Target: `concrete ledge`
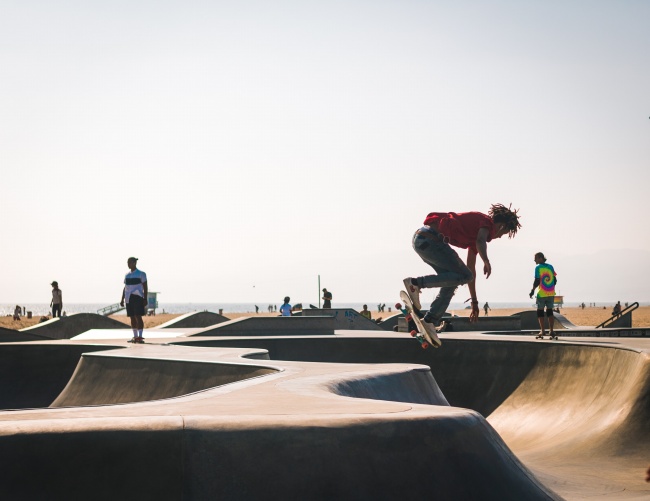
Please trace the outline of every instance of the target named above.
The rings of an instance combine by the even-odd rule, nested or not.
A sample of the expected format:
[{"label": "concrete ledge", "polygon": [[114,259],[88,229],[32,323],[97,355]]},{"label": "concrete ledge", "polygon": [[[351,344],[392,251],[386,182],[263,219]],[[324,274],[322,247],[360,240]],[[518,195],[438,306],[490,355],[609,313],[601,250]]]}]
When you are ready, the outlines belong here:
[{"label": "concrete ledge", "polygon": [[279,317],[245,317],[221,323],[215,326],[209,327],[195,333],[191,336],[256,336],[289,335],[302,336],[332,334],[337,327],[337,322],[332,316],[305,316]]},{"label": "concrete ledge", "polygon": [[[449,316],[442,318],[449,323],[446,332],[479,332],[500,330],[519,331],[521,328],[521,322],[519,317],[513,316],[505,316],[479,317],[478,322],[470,322],[468,317]],[[407,324],[405,318],[399,318],[399,332],[407,332]]]},{"label": "concrete ledge", "polygon": [[330,309],[307,309],[302,311],[302,317],[327,316],[331,316],[334,320],[335,329],[356,330],[382,330],[377,323],[359,314],[356,310],[349,308],[334,308]]}]

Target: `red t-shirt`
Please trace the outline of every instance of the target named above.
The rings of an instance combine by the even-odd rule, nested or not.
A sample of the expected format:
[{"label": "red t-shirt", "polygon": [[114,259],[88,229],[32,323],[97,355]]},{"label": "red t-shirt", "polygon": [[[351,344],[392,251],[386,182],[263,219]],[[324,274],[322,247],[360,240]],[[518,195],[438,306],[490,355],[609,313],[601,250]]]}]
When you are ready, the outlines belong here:
[{"label": "red t-shirt", "polygon": [[461,248],[469,248],[476,252],[476,241],[479,230],[484,227],[488,229],[488,243],[493,238],[495,229],[494,223],[490,217],[480,212],[473,212],[457,213],[451,212],[445,213],[437,212],[433,212],[428,214],[424,222],[425,225],[437,225],[437,231],[445,237],[445,241],[448,241],[452,245]]}]

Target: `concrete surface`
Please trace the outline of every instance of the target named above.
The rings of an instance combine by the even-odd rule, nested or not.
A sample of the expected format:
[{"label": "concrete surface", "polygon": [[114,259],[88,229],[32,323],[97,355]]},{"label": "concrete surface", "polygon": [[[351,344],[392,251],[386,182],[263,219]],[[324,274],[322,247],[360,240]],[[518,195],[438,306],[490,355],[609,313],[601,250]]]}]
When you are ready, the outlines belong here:
[{"label": "concrete surface", "polygon": [[228,321],[230,319],[220,314],[206,311],[195,311],[180,316],[158,326],[157,328],[204,328]]},{"label": "concrete surface", "polygon": [[[422,499],[648,499],[650,491],[643,474],[650,461],[650,338],[562,338],[561,342],[535,341],[528,336],[472,334],[444,334],[442,348],[421,350],[418,343],[405,334],[352,330],[325,335],[225,336],[196,337],[178,329],[176,341],[167,335],[158,342],[150,329],[146,345],[128,345],[123,339],[89,342],[63,340],[0,345],[1,376],[29,382],[22,393],[39,394],[38,383],[51,374],[59,382],[25,404],[51,407],[0,412],[0,499],[27,499]],[[73,377],[70,366],[81,357]]]},{"label": "concrete surface", "polygon": [[304,336],[327,334],[334,334],[338,324],[337,320],[332,316],[325,316],[257,317],[245,317],[218,324],[204,329],[193,334],[203,336],[253,336],[286,335]]},{"label": "concrete surface", "polygon": [[302,310],[302,317],[311,317],[318,316],[320,317],[329,316],[333,317],[334,321],[335,329],[358,330],[382,330],[377,323],[359,314],[356,310],[349,308],[332,308],[330,309],[308,309]]},{"label": "concrete surface", "polygon": [[45,322],[20,330],[21,333],[31,334],[50,339],[69,339],[90,329],[130,329],[130,326],[111,318],[96,314],[90,313],[76,313],[65,317],[57,318],[53,318]]}]

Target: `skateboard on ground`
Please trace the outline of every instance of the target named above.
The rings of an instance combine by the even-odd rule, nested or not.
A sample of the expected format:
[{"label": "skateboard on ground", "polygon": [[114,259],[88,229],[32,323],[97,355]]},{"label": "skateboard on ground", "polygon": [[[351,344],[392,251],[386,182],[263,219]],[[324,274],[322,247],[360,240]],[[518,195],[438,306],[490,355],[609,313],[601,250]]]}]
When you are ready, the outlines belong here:
[{"label": "skateboard on ground", "polygon": [[145,344],[144,342],[144,338],[133,338],[127,341],[130,343],[137,344]]},{"label": "skateboard on ground", "polygon": [[[550,335],[548,339],[551,340],[558,340],[558,336],[553,333],[553,335]],[[544,337],[541,333],[537,335],[536,338],[537,339],[543,340],[544,338]]]},{"label": "skateboard on ground", "polygon": [[404,305],[398,303],[394,306],[404,313],[410,335],[418,340],[422,348],[426,349],[430,346],[438,347],[442,344],[436,333],[444,330],[444,322],[437,328],[432,331],[428,331],[419,316],[420,311],[415,309],[409,296],[405,291],[400,291],[400,297]]}]

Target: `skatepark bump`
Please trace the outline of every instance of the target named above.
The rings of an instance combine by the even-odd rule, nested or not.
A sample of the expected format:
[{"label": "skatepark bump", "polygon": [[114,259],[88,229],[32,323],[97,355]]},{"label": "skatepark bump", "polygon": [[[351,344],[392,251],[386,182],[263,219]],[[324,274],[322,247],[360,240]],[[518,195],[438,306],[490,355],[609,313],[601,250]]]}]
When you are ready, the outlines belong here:
[{"label": "skatepark bump", "polygon": [[51,339],[69,339],[91,329],[130,329],[130,327],[123,323],[108,317],[91,313],[76,313],[65,317],[53,318],[45,322],[20,330],[20,332],[32,334]]},{"label": "skatepark bump", "polygon": [[203,328],[229,321],[230,319],[222,315],[216,313],[205,311],[197,311],[185,314],[159,325],[157,328]]},{"label": "skatepark bump", "polygon": [[210,388],[269,374],[278,371],[271,368],[248,365],[218,363],[205,360],[196,361],[168,358],[148,358],[98,353],[88,353],[83,355],[74,373],[67,386],[49,407],[56,407],[115,404],[164,399],[193,393]]}]

